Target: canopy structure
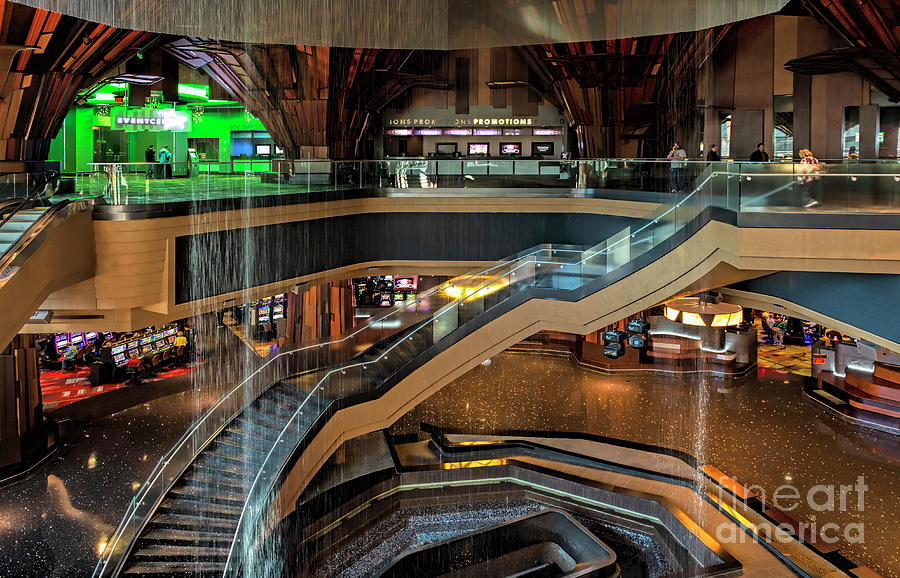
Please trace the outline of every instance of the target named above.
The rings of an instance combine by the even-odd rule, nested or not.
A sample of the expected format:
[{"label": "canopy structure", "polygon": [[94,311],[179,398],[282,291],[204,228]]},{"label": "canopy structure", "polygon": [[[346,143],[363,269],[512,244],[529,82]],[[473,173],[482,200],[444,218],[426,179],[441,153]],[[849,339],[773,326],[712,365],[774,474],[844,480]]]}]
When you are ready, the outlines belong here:
[{"label": "canopy structure", "polygon": [[24,4],[119,28],[191,37],[202,37],[235,42],[346,47],[446,50],[606,40],[696,31],[776,12],[787,4],[787,0],[450,0],[303,0],[179,0],[173,3],[150,0],[20,0]]}]

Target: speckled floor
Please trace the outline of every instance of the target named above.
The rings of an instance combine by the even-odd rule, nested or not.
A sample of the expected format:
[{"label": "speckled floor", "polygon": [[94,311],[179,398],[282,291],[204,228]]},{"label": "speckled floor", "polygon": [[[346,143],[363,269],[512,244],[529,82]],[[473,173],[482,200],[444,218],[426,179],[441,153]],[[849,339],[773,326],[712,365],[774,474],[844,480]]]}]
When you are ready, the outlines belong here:
[{"label": "speckled floor", "polygon": [[659,445],[687,451],[747,485],[759,485],[770,495],[780,486],[790,482],[804,494],[818,484],[855,484],[860,475],[868,486],[863,511],[857,511],[853,493],[846,511],[814,511],[804,503],[790,514],[804,522],[845,524],[864,523],[864,543],[848,544],[841,550],[858,563],[868,565],[885,576],[900,576],[900,530],[896,518],[900,487],[897,480],[900,445],[895,437],[849,425],[805,397],[800,388],[804,377],[768,370],[728,382],[712,378],[668,376],[645,374],[608,376],[579,367],[567,358],[527,354],[503,353],[450,384],[401,419],[391,428],[394,433],[418,431],[421,421],[482,434],[511,429],[588,432],[611,437]]},{"label": "speckled floor", "polygon": [[195,390],[158,399],[114,414],[85,427],[74,442],[24,480],[0,488],[0,576],[36,577],[90,576],[96,563],[99,548],[114,530],[133,496],[166,450],[173,445],[209,399]]}]

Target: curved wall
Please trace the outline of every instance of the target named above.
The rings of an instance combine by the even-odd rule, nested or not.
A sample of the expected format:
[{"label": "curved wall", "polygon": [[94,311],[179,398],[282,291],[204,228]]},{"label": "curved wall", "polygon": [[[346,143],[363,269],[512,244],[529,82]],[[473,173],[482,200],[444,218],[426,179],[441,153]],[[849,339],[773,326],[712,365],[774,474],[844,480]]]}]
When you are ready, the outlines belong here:
[{"label": "curved wall", "polygon": [[386,261],[494,261],[542,243],[592,246],[639,220],[627,217],[577,213],[438,213],[391,213],[359,214],[181,236],[175,238],[175,300],[177,304],[208,298],[256,286],[280,282],[361,262]]}]

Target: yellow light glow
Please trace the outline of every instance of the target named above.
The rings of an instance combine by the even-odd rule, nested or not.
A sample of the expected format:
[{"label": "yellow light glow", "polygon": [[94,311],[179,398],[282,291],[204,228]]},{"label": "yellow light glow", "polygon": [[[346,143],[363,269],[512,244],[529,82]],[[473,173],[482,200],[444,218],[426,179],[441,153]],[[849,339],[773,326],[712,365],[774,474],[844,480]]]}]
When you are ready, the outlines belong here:
[{"label": "yellow light glow", "polygon": [[108,544],[108,536],[104,533],[97,545],[97,555],[101,557]]},{"label": "yellow light glow", "polygon": [[446,463],[442,464],[443,469],[457,469],[474,468],[505,465],[508,463],[506,458],[501,459],[492,459],[457,462]]},{"label": "yellow light glow", "polygon": [[667,306],[664,313],[666,318],[667,318],[672,321],[675,321],[679,313],[679,311],[675,309],[673,309]]},{"label": "yellow light glow", "polygon": [[738,311],[732,314],[729,320],[728,325],[739,325],[742,321],[742,310],[738,310]]},{"label": "yellow light glow", "polygon": [[509,281],[505,278],[501,278],[487,285],[476,286],[472,287],[461,287],[457,285],[449,286],[444,289],[444,294],[453,299],[461,299],[466,300],[480,298],[497,291],[507,286]]},{"label": "yellow light glow", "polygon": [[693,326],[705,326],[703,320],[699,314],[684,311],[686,312],[682,312],[682,323]]},{"label": "yellow light glow", "polygon": [[711,326],[714,327],[723,327],[729,324],[730,314],[716,314],[713,319]]}]

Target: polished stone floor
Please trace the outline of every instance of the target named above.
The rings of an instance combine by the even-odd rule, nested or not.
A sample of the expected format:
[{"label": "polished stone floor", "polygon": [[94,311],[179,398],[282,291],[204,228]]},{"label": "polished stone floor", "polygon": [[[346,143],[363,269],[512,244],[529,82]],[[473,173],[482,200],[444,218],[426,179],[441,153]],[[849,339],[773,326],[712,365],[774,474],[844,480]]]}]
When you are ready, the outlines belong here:
[{"label": "polished stone floor", "polygon": [[119,412],[84,427],[74,441],[25,479],[0,488],[0,576],[44,576],[63,577],[90,576],[101,549],[119,522],[133,496],[163,455],[178,439],[197,415],[213,399],[197,390],[191,390],[144,403]]},{"label": "polished stone floor", "polygon": [[870,490],[865,494],[864,511],[858,511],[852,493],[846,511],[815,511],[804,503],[790,514],[801,521],[839,524],[864,523],[864,543],[844,545],[841,550],[857,563],[869,566],[885,576],[900,576],[900,528],[896,521],[900,485],[897,480],[900,445],[894,437],[847,424],[809,399],[801,392],[803,377],[761,367],[758,374],[728,381],[707,377],[677,377],[651,374],[607,375],[579,367],[569,359],[542,355],[504,353],[453,382],[399,420],[392,429],[393,433],[416,432],[422,422],[479,433],[489,433],[512,429],[584,432],[683,450],[718,468],[745,485],[759,485],[770,495],[780,486],[790,483],[805,494],[817,484],[854,484],[861,475]]}]

